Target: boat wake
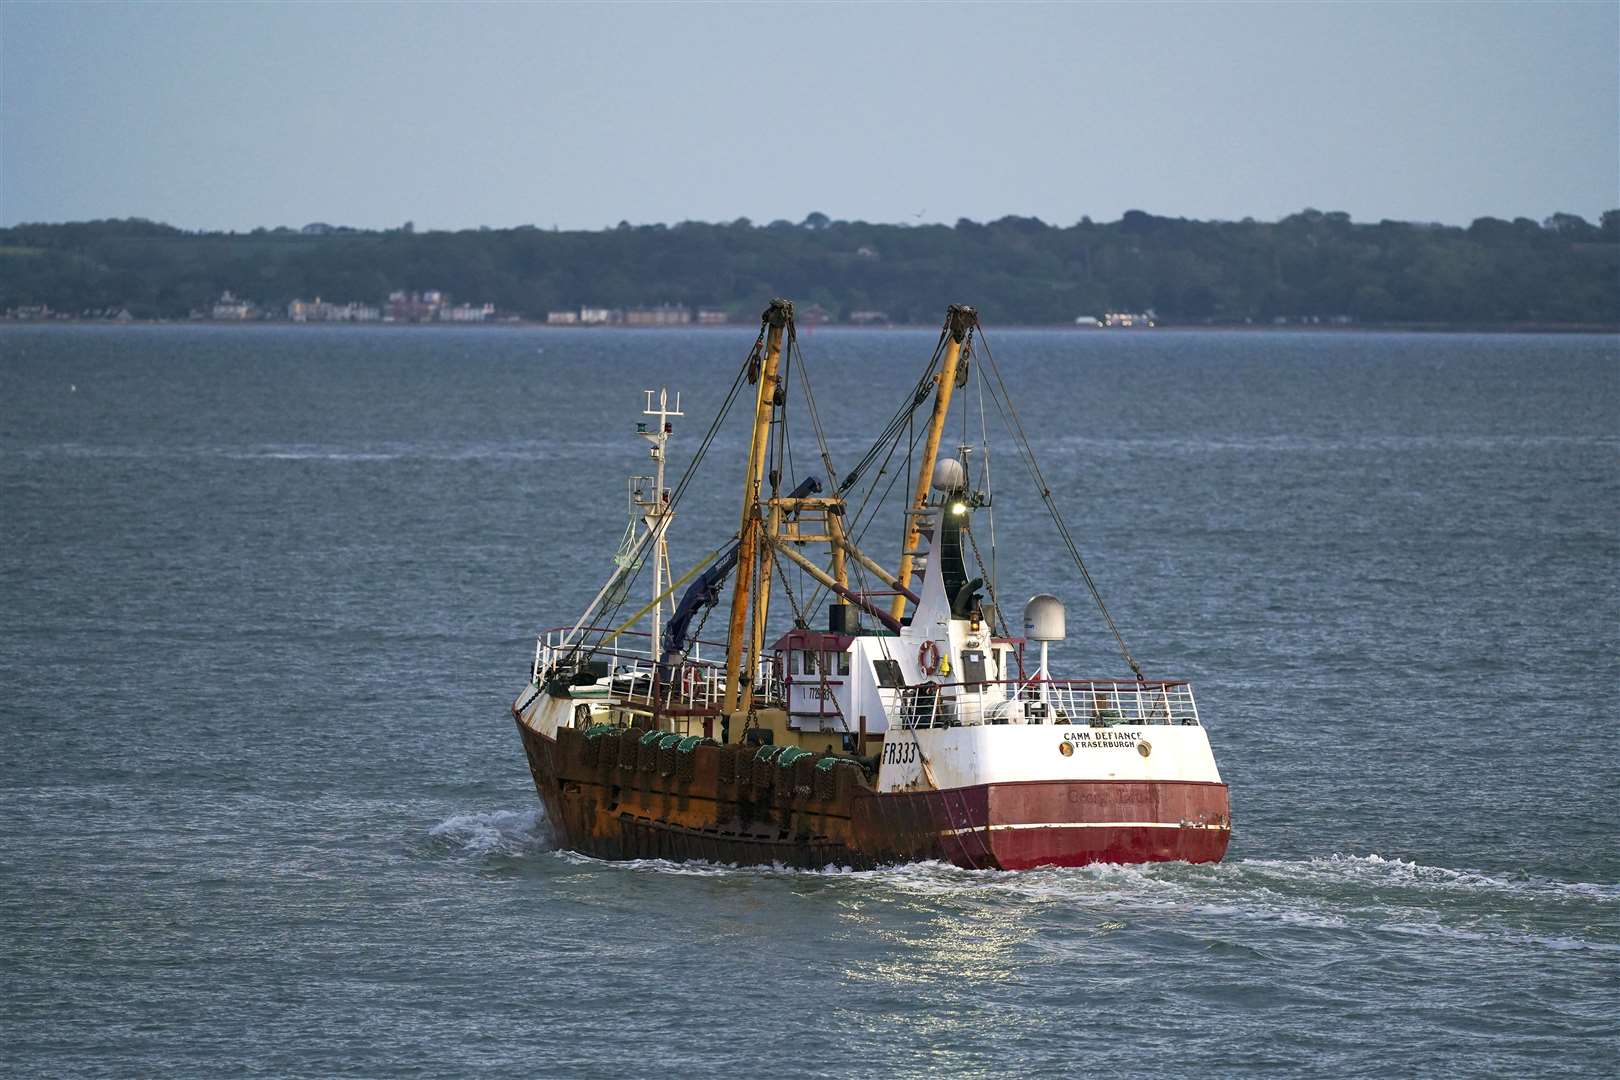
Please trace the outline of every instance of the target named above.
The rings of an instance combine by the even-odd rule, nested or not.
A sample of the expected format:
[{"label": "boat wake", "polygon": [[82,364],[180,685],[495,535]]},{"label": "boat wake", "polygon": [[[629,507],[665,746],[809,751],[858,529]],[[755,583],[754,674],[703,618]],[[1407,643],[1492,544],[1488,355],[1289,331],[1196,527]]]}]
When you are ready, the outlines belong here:
[{"label": "boat wake", "polygon": [[1603,903],[1620,904],[1620,884],[1568,882],[1526,875],[1516,878],[1496,876],[1476,871],[1429,866],[1397,858],[1386,858],[1376,854],[1357,856],[1336,854],[1300,860],[1245,859],[1232,864],[1261,872],[1271,872],[1324,882],[1353,882],[1377,888],[1409,889],[1414,891],[1480,895],[1495,894],[1518,898],[1581,898]]},{"label": "boat wake", "polygon": [[942,862],[920,862],[868,870],[853,870],[835,866],[806,870],[781,865],[752,867],[697,861],[676,862],[660,859],[602,860],[560,849],[557,858],[626,870],[694,876],[749,875],[766,877],[801,876],[873,881],[925,892],[971,885],[1015,891],[1030,900],[1046,899],[1053,888],[1067,894],[1070,888],[1086,883],[1098,886],[1134,885],[1146,891],[1167,890],[1200,882],[1213,886],[1231,883],[1290,883],[1468,893],[1495,893],[1522,898],[1570,897],[1620,906],[1620,884],[1568,882],[1529,876],[1516,879],[1492,876],[1482,872],[1429,866],[1395,857],[1336,854],[1295,859],[1239,859],[1217,864],[1194,865],[1185,863],[1101,864],[1077,868],[1046,868],[1022,871],[970,870]]},{"label": "boat wake", "polygon": [[1015,872],[970,870],[935,861],[861,871],[830,867],[817,870],[644,860],[609,862],[558,849],[550,857],[611,872],[670,876],[781,879],[839,889],[858,887],[869,897],[962,908],[1081,911],[1110,925],[1169,918],[1184,926],[1200,925],[1207,930],[1263,924],[1303,930],[1521,945],[1542,950],[1583,950],[1620,954],[1620,885],[1505,876],[1433,866],[1376,854],[1337,854],[1296,859],[1240,859],[1218,864],[1165,863],[1040,869]]},{"label": "boat wake", "polygon": [[1083,913],[1107,928],[1170,919],[1187,929],[1197,925],[1210,932],[1267,925],[1283,929],[1522,946],[1540,950],[1620,953],[1620,884],[1579,882],[1433,866],[1376,853],[1231,860],[1216,864],[1157,863],[1007,871],[971,870],[940,862],[922,862],[861,871],[832,866],[812,870],[655,859],[608,861],[557,848],[543,808],[453,814],[428,830],[425,838],[436,852],[477,859],[546,858],[581,870],[664,879],[719,878],[804,889],[859,890],[863,899],[935,906],[961,913],[975,910]]},{"label": "boat wake", "polygon": [[531,810],[457,814],[432,827],[427,834],[429,842],[439,851],[475,857],[532,855],[550,851],[553,846],[551,831],[542,808],[536,807]]}]

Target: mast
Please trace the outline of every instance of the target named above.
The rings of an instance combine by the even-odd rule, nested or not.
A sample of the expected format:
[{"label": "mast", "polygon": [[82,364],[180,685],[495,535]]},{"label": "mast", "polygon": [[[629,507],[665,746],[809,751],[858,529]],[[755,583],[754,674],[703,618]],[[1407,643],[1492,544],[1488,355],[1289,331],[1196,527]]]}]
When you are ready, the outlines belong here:
[{"label": "mast", "polygon": [[[682,416],[679,392],[676,396],[674,408],[670,409],[667,388],[645,390],[646,400],[643,415],[655,418],[652,431],[646,422],[637,423],[637,433],[652,443],[648,454],[655,463],[654,477],[636,477],[632,481],[651,479],[654,486],[649,496],[638,484],[632,487],[632,501],[652,539],[652,567],[651,658],[656,661],[661,655],[661,633],[664,605],[662,597],[673,585],[669,563],[667,525],[674,515],[669,506],[669,490],[665,487],[666,447],[674,428],[669,418]],[[657,409],[652,405],[655,392],[658,396]]]},{"label": "mast", "polygon": [[947,340],[914,496],[906,512],[905,540],[897,575],[897,593],[891,605],[891,615],[897,620],[903,616],[906,603],[905,593],[910,587],[915,556],[927,508],[927,501],[940,442],[956,381],[964,342],[977,324],[975,308],[952,304],[947,311]]},{"label": "mast", "polygon": [[[783,299],[773,299],[761,318],[766,332],[765,352],[758,375],[755,411],[739,529],[739,546],[727,641],[726,680],[721,712],[727,717],[747,712],[752,704],[753,675],[758,659],[755,641],[758,636],[749,625],[749,600],[761,548],[760,506],[768,437],[778,398],[778,375],[784,330],[793,317],[792,302]],[[755,601],[760,611],[755,620],[762,631],[765,608],[768,604],[768,591],[763,589]]]}]

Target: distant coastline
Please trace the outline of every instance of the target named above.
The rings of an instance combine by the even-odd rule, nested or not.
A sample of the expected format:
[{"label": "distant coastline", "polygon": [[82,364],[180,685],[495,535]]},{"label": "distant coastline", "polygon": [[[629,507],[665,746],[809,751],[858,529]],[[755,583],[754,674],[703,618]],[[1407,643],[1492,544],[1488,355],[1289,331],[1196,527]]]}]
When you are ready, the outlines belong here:
[{"label": "distant coastline", "polygon": [[411,226],[372,232],[321,223],[240,233],[192,232],[142,220],[20,225],[0,229],[0,313],[46,319],[60,312],[91,319],[355,322],[679,325],[757,325],[760,310],[773,295],[795,299],[799,324],[935,325],[941,303],[963,299],[979,307],[993,326],[1056,326],[1111,319],[1181,327],[1546,330],[1611,327],[1620,321],[1620,210],[1606,211],[1597,224],[1564,212],[1540,220],[1481,217],[1465,227],[1399,221],[1355,222],[1346,213],[1305,210],[1275,222],[1187,220],[1132,210],[1116,221],[1055,226],[1026,216],[918,227],[835,220],[813,213],[799,223],[695,222],[564,232],[533,227],[419,233]]},{"label": "distant coastline", "polygon": [[[288,320],[99,319],[83,318],[21,319],[0,317],[0,329],[28,327],[82,327],[117,328],[190,327],[239,330],[273,329],[358,331],[362,330],[421,331],[473,330],[494,333],[504,330],[541,330],[550,333],[585,333],[754,332],[744,323],[629,326],[560,326],[536,320],[514,319],[475,323],[392,323],[296,322]],[[1064,324],[1011,323],[993,326],[999,331],[1037,331],[1072,334],[1077,337],[1134,337],[1194,333],[1263,334],[1290,333],[1329,334],[1375,333],[1379,334],[1620,335],[1620,322],[1606,323],[1427,323],[1307,324],[1163,324],[1152,329],[1110,330],[1080,328]],[[818,332],[938,332],[939,326],[919,323],[854,324],[828,322],[807,327],[801,333],[808,335]]]}]

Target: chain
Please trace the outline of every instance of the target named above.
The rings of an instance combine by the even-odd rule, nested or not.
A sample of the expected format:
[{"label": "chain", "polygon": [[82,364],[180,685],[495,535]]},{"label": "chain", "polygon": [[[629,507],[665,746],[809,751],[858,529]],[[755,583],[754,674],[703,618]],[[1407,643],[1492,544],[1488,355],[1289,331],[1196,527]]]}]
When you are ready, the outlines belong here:
[{"label": "chain", "polygon": [[767,542],[773,566],[786,594],[793,611],[796,625],[808,628],[809,624],[805,618],[803,611],[796,598],[787,574],[778,560],[775,543]]},{"label": "chain", "polygon": [[[1011,637],[993,581],[987,576],[985,580],[986,588],[991,601],[996,621],[1000,624],[1002,636]],[[988,567],[981,554],[971,528],[965,528],[961,531],[968,536],[970,546],[980,570],[988,574]]]}]

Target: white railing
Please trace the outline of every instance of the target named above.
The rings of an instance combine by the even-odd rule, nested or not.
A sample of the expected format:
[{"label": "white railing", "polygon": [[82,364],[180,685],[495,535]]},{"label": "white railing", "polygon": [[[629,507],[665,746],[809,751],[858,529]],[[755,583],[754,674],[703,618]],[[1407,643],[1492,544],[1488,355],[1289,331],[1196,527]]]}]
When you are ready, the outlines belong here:
[{"label": "white railing", "polygon": [[[554,673],[567,678],[577,690],[601,690],[607,699],[620,703],[652,708],[657,664],[649,655],[649,636],[643,632],[626,631],[607,643],[587,650],[571,645],[565,648],[571,628],[555,628],[538,635],[531,677],[537,684]],[[705,712],[718,712],[724,695],[725,675],[723,663],[701,659],[702,646],[708,643],[711,653],[724,648],[714,643],[695,642],[687,659],[674,667],[673,678],[656,689],[659,708]],[[784,701],[782,684],[775,664],[767,657],[759,665],[754,682],[756,703],[761,706],[780,706]],[[581,673],[595,676],[591,681],[572,682]],[[586,629],[583,638],[587,641],[600,630]]]},{"label": "white railing", "polygon": [[[622,665],[641,663],[649,670],[655,665],[652,655],[650,635],[643,631],[622,631],[611,641],[587,649],[583,647],[593,639],[610,632],[602,628],[586,627],[578,632],[572,645],[565,649],[572,627],[559,627],[541,632],[537,638],[534,661],[531,675],[536,681],[560,662],[569,662],[576,651],[582,658],[606,664],[610,673]],[[711,652],[723,651],[724,645],[699,640],[691,643],[686,662],[702,664],[713,664],[703,659],[704,646],[708,646]]]},{"label": "white railing", "polygon": [[1022,682],[989,682],[977,684],[925,684],[905,689],[899,693],[897,723],[903,728],[923,728],[1007,724],[1083,725],[1092,727],[1158,725],[1199,725],[1198,711],[1189,683],[1174,681],[1072,680],[1033,680]]}]

